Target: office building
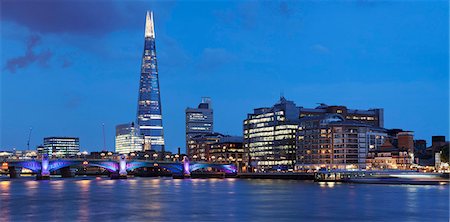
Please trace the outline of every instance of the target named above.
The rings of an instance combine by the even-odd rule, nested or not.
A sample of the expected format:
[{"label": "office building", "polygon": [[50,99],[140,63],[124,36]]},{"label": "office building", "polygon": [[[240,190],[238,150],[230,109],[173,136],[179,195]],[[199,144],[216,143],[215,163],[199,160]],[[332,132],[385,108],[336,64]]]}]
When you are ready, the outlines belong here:
[{"label": "office building", "polygon": [[211,147],[211,145],[216,143],[219,142],[220,138],[224,137],[225,135],[218,133],[211,133],[207,134],[202,134],[196,135],[189,139],[188,144],[188,158],[195,161],[209,161],[210,159],[209,151]]},{"label": "office building", "polygon": [[147,12],[145,27],[145,35],[144,50],[142,58],[139,92],[137,118],[137,125],[139,128],[139,134],[144,136],[145,143],[144,150],[150,150],[160,151],[164,152],[165,148],[162,117],[162,107],[160,95],[159,79],[158,75],[155,41],[155,36],[153,16],[153,12]]},{"label": "office building", "polygon": [[187,108],[185,111],[186,129],[185,127],[186,133],[186,152],[188,156],[192,156],[189,153],[190,149],[188,148],[189,144],[188,143],[191,138],[198,135],[204,135],[213,133],[213,127],[214,123],[213,118],[213,111],[211,105],[211,99],[207,97],[203,97],[201,102],[197,108]]},{"label": "office building", "polygon": [[321,103],[318,107],[314,108],[308,108],[300,107],[300,118],[304,117],[313,116],[319,116],[327,114],[337,114],[341,115],[344,119],[353,121],[363,123],[377,127],[384,127],[384,109],[371,109],[365,110],[353,109],[349,109],[345,106],[334,106],[336,105],[331,106]]},{"label": "office building", "polygon": [[239,172],[245,172],[246,168],[247,160],[244,158],[246,157],[243,145],[243,137],[233,136],[225,136],[220,138],[219,137],[219,141],[211,145],[209,151],[209,162],[215,163],[226,164],[234,164],[237,168]]},{"label": "office building", "polygon": [[254,171],[289,171],[293,170],[296,162],[296,134],[298,126],[299,114],[299,109],[294,102],[286,100],[284,97],[281,97],[279,102],[273,106],[255,109],[253,113],[247,115],[247,119],[244,120],[244,147],[245,151],[248,155],[250,167]]},{"label": "office building", "polygon": [[41,155],[45,153],[45,151],[44,153],[45,147],[42,145],[38,145],[40,146],[37,146],[36,150],[39,156],[40,155]]},{"label": "office building", "polygon": [[144,146],[144,141],[141,135],[138,135],[138,130],[135,128],[134,123],[128,123],[126,124],[121,124],[116,126],[115,148],[115,152],[119,153],[120,154],[128,154],[132,152],[142,151]]},{"label": "office building", "polygon": [[334,169],[352,169],[365,168],[368,149],[376,149],[387,135],[383,129],[374,127],[370,125],[355,121],[348,120],[339,114],[323,114],[325,115],[311,116],[302,118],[297,135],[297,163],[296,168],[299,170],[317,170],[321,168]]},{"label": "office building", "polygon": [[79,138],[75,137],[47,137],[45,138],[44,139],[44,149],[43,154],[47,154],[51,157],[75,157],[80,150],[79,143]]}]

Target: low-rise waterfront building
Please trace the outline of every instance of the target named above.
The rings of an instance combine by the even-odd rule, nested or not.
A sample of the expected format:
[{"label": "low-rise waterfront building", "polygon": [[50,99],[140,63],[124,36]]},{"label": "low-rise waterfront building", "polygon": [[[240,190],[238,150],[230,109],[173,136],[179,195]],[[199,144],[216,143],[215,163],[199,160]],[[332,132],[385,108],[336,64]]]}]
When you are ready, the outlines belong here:
[{"label": "low-rise waterfront building", "polygon": [[247,162],[245,158],[246,157],[243,145],[243,138],[236,136],[225,136],[220,138],[218,142],[211,144],[209,151],[209,162],[215,163],[228,164],[233,164],[237,167],[239,172],[247,171],[245,166]]},{"label": "low-rise waterfront building", "polygon": [[396,147],[387,139],[384,144],[380,148],[373,150],[369,151],[367,158],[367,169],[375,170],[396,169],[407,170],[411,169],[411,165],[413,164],[412,158],[408,148],[400,147]]}]

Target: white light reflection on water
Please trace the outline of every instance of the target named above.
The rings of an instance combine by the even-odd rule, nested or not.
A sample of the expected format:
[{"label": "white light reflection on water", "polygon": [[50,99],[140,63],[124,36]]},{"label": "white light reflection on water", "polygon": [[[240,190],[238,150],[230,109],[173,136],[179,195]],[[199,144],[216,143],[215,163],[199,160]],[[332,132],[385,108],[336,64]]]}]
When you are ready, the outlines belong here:
[{"label": "white light reflection on water", "polygon": [[1,217],[0,219],[7,221],[10,221],[10,201],[11,197],[10,190],[11,182],[9,181],[0,181],[0,213]]},{"label": "white light reflection on water", "polygon": [[[305,181],[281,180],[201,179],[137,178],[125,180],[111,180],[107,178],[76,178],[45,181],[28,181],[22,180],[0,181],[0,186],[2,206],[0,210],[3,217],[10,221],[41,221],[45,220],[62,221],[66,220],[91,221],[210,221],[218,220],[227,221],[296,221],[300,218],[304,221],[382,221],[386,218],[396,221],[426,220],[443,221],[448,220],[448,186],[395,186],[333,183],[335,182],[314,183]],[[32,193],[27,189],[36,189]],[[26,203],[28,207],[21,207]],[[412,210],[419,212],[414,214]]]},{"label": "white light reflection on water", "polygon": [[74,181],[77,186],[80,192],[76,192],[79,193],[76,204],[78,208],[78,216],[77,220],[80,221],[89,221],[90,209],[89,205],[90,201],[90,197],[91,195],[89,191],[90,190],[91,180],[81,179],[83,180]]}]

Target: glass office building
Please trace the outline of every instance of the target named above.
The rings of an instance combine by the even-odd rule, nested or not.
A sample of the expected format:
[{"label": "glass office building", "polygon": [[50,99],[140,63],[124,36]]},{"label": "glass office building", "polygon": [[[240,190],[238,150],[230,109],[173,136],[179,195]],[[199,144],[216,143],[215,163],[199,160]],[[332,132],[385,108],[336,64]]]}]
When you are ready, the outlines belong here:
[{"label": "glass office building", "polygon": [[255,109],[253,114],[248,114],[246,121],[244,119],[244,148],[248,154],[250,165],[253,171],[293,171],[296,161],[296,134],[298,127],[299,108],[293,102],[281,97],[280,101],[272,107]]},{"label": "glass office building", "polygon": [[143,139],[142,137],[138,135],[137,129],[135,128],[134,123],[129,123],[125,124],[121,124],[116,126],[115,148],[115,152],[119,153],[120,154],[128,154],[131,152],[135,152],[144,150],[143,149]]},{"label": "glass office building", "polygon": [[79,138],[75,137],[46,137],[48,138],[44,138],[44,145],[43,154],[47,154],[51,157],[75,157],[80,150],[79,143]]},{"label": "glass office building", "polygon": [[193,156],[190,154],[189,143],[190,139],[197,135],[204,135],[213,133],[213,111],[211,107],[211,99],[208,97],[203,97],[201,102],[197,108],[188,108],[185,110],[186,122],[186,152],[188,156]]},{"label": "glass office building", "polygon": [[155,37],[153,17],[153,13],[147,11],[145,29],[145,39],[144,50],[142,60],[139,93],[137,117],[137,124],[139,128],[139,132],[144,138],[144,150],[164,151],[164,144],[165,146],[162,119],[162,112],[157,64],[155,44]]}]

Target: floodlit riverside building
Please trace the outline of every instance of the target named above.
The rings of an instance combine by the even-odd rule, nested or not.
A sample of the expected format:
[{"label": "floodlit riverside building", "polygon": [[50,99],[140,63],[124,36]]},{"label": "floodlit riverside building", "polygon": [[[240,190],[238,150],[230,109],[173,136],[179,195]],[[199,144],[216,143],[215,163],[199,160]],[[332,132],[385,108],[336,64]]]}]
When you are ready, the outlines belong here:
[{"label": "floodlit riverside building", "polygon": [[236,136],[224,136],[219,139],[216,143],[210,145],[209,151],[209,162],[215,163],[226,164],[230,164],[228,163],[234,164],[237,168],[239,172],[245,172],[247,162],[245,152],[243,145],[243,138]]},{"label": "floodlit riverside building", "polygon": [[377,149],[383,142],[387,135],[384,129],[380,128],[356,121],[351,121],[338,114],[323,114],[325,115],[304,117],[301,120],[297,134],[297,159],[296,170],[316,170],[321,168],[334,169],[352,169],[365,168],[367,155],[368,151]]},{"label": "floodlit riverside building", "polygon": [[244,135],[244,148],[248,156],[250,167],[253,171],[289,171],[293,170],[296,162],[296,133],[298,128],[299,114],[299,109],[293,102],[281,97],[279,102],[272,107],[254,109],[253,113],[247,115],[247,119],[243,121]]},{"label": "floodlit riverside building", "polygon": [[213,133],[213,123],[214,125],[213,116],[213,111],[211,105],[211,99],[207,97],[203,97],[201,102],[197,108],[188,108],[185,110],[186,122],[186,152],[188,156],[193,156],[188,153],[190,152],[189,145],[189,141],[193,136],[200,135],[204,135]]},{"label": "floodlit riverside building", "polygon": [[384,144],[380,147],[374,150],[369,151],[366,161],[367,161],[367,169],[375,169],[379,170],[388,169],[394,169],[409,170],[413,161],[412,161],[410,149],[406,147],[396,147],[387,139]]},{"label": "floodlit riverside building", "polygon": [[79,138],[75,137],[45,137],[43,143],[44,141],[44,147],[43,154],[47,154],[51,157],[75,157],[80,151],[79,142]]},{"label": "floodlit riverside building", "polygon": [[353,109],[349,109],[345,106],[330,106],[322,103],[318,107],[314,108],[308,108],[300,107],[300,118],[304,117],[313,116],[321,116],[327,114],[337,114],[341,115],[344,119],[367,124],[378,127],[384,127],[384,110],[380,108],[364,110]]},{"label": "floodlit riverside building", "polygon": [[165,148],[162,117],[162,111],[160,95],[159,79],[158,75],[155,41],[155,35],[153,17],[153,13],[147,11],[145,27],[145,39],[144,50],[142,58],[139,92],[137,118],[137,125],[139,128],[139,134],[144,136],[145,143],[144,144],[144,150],[152,150],[164,152]]},{"label": "floodlit riverside building", "polygon": [[144,141],[142,137],[143,136],[138,135],[137,129],[135,128],[134,123],[128,123],[126,124],[121,124],[116,126],[115,148],[115,152],[121,154],[128,154],[132,152],[142,151],[143,149]]},{"label": "floodlit riverside building", "polygon": [[345,106],[332,106],[321,104],[315,108],[307,108],[298,106],[282,97],[280,101],[272,107],[255,109],[253,113],[248,115],[244,122],[244,146],[249,162],[249,167],[253,171],[281,171],[319,169],[323,167],[330,168],[364,168],[368,151],[378,149],[389,136],[384,128],[383,109],[370,109],[366,110],[350,109]]},{"label": "floodlit riverside building", "polygon": [[210,151],[211,145],[216,143],[220,141],[221,138],[225,136],[225,135],[218,133],[209,133],[207,134],[199,134],[194,136],[189,139],[188,144],[188,157],[190,160],[199,161],[205,161],[205,162],[210,160]]}]

